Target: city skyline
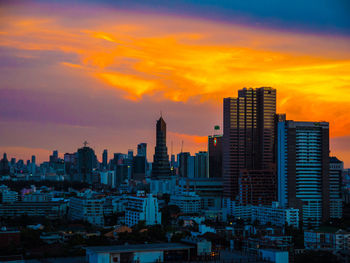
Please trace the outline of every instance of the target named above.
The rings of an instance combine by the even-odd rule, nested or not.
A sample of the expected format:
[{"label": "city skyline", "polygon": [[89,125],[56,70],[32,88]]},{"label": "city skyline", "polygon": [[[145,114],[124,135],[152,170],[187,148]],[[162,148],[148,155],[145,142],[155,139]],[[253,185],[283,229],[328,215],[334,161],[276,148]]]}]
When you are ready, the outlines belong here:
[{"label": "city skyline", "polygon": [[[286,12],[259,11],[260,4],[255,1],[256,9],[235,2],[218,4],[206,0],[202,4],[178,2],[169,8],[164,5],[154,6],[139,2],[133,4],[90,1],[87,5],[78,2],[46,3],[42,1],[5,1],[1,8],[0,45],[1,49],[0,76],[3,82],[0,91],[0,119],[1,133],[0,150],[19,159],[29,159],[34,154],[39,162],[45,161],[54,148],[61,153],[76,151],[84,140],[88,140],[100,159],[104,148],[112,152],[126,152],[130,147],[135,151],[138,143],[147,142],[150,150],[154,148],[155,142],[153,127],[161,109],[168,124],[168,148],[173,141],[173,153],[178,153],[184,140],[184,151],[197,152],[207,148],[207,136],[213,134],[214,125],[222,125],[222,98],[232,96],[243,87],[270,86],[278,90],[277,113],[287,113],[287,119],[302,121],[330,121],[331,154],[343,160],[347,167],[350,162],[350,121],[347,115],[349,109],[350,65],[350,35],[345,9],[331,4],[319,6],[297,2],[293,11],[304,10],[301,16],[286,15]],[[312,12],[313,8],[327,15],[328,23],[324,23],[323,17]],[[283,4],[276,4],[277,11],[285,10]],[[215,11],[215,16],[210,12],[211,6]]]}]

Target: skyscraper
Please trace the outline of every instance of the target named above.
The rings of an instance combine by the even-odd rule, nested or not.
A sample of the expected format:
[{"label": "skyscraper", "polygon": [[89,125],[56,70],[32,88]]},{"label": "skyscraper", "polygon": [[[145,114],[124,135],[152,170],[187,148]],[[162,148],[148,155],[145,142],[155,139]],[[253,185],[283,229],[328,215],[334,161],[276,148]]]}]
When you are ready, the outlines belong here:
[{"label": "skyscraper", "polygon": [[326,122],[303,122],[285,121],[278,123],[278,148],[277,157],[278,161],[277,165],[278,173],[278,200],[282,206],[289,207],[298,208],[302,217],[302,220],[305,226],[318,226],[323,222],[328,220],[330,215],[329,176],[329,124]]},{"label": "skyscraper", "polygon": [[107,149],[104,149],[102,156],[102,166],[103,168],[107,168],[108,158],[108,153]]},{"label": "skyscraper", "polygon": [[208,153],[205,151],[201,151],[195,154],[194,169],[194,174],[196,178],[206,178],[210,177],[208,175]]},{"label": "skyscraper", "polygon": [[330,201],[330,218],[338,218],[338,219],[342,218],[343,213],[342,212],[342,194],[341,196],[342,190],[342,176],[344,167],[343,162],[336,157],[330,157],[329,183]]},{"label": "skyscraper", "polygon": [[79,149],[78,150],[78,169],[79,179],[81,182],[92,183],[92,171],[96,166],[96,161],[97,159],[94,150],[89,147],[85,146]]},{"label": "skyscraper", "polygon": [[147,157],[147,143],[140,143],[139,145],[138,143],[137,150],[137,156],[142,156]]},{"label": "skyscraper", "polygon": [[[246,195],[246,193],[240,193],[239,184],[239,179],[244,169],[246,175],[248,170],[254,170],[253,175],[249,180],[254,180],[255,174],[268,175],[265,180],[271,180],[271,174],[274,167],[275,124],[276,110],[276,90],[269,87],[263,87],[254,89],[253,88],[238,90],[238,98],[224,98],[223,117],[224,130],[223,131],[223,166],[224,188],[224,197],[234,200],[238,199],[241,194]],[[275,191],[272,189],[264,188],[267,191]],[[258,170],[265,170],[264,174],[260,171]],[[265,196],[271,195],[266,192]]]},{"label": "skyscraper", "polygon": [[223,138],[222,135],[214,135],[208,137],[208,142],[209,162],[209,178],[222,178],[222,168],[223,148],[222,142]]},{"label": "skyscraper", "polygon": [[155,150],[154,159],[152,167],[152,178],[155,179],[160,179],[169,177],[171,174],[170,168],[169,157],[167,152],[166,139],[166,124],[162,117],[159,117],[161,118],[157,121],[156,128],[156,143]]}]

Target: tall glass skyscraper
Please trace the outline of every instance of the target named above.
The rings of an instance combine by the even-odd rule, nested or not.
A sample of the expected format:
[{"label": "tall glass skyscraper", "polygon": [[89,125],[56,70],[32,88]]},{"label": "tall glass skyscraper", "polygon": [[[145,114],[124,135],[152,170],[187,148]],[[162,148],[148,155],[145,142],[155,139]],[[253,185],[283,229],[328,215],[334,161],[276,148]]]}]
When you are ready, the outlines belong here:
[{"label": "tall glass skyscraper", "polygon": [[167,154],[166,137],[166,124],[162,117],[159,117],[161,118],[157,121],[156,128],[156,143],[155,150],[154,159],[152,167],[152,179],[164,179],[170,176],[171,174],[169,159],[168,152]]},{"label": "tall glass skyscraper", "polygon": [[302,220],[305,226],[317,226],[329,219],[329,200],[329,124],[326,122],[303,122],[285,121],[278,123],[277,167],[278,171],[278,200],[282,206],[298,208],[302,216]]},{"label": "tall glass skyscraper", "polygon": [[[224,189],[224,196],[232,200],[236,200],[241,196],[250,196],[254,193],[244,193],[245,189],[254,189],[254,187],[245,187],[240,189],[239,179],[244,169],[244,182],[249,182],[249,184],[268,182],[269,187],[273,183],[271,182],[274,172],[275,123],[276,113],[276,90],[269,87],[263,87],[261,88],[245,88],[238,91],[238,97],[232,98],[224,98],[223,121],[224,126],[223,135],[223,167]],[[259,203],[259,195],[251,199],[245,199],[248,203],[254,200]],[[261,176],[267,175],[265,180],[255,180],[257,174]],[[259,187],[268,191],[275,192],[275,190],[261,185]],[[264,202],[274,201],[267,198],[263,198]],[[276,194],[272,193],[264,195],[272,197]]]}]

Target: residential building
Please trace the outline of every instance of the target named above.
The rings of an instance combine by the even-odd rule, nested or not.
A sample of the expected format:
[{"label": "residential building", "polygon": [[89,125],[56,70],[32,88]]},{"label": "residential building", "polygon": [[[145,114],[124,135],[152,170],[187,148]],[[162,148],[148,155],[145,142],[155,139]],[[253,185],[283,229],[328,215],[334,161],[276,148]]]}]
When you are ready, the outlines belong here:
[{"label": "residential building", "polygon": [[310,230],[304,230],[304,243],[305,249],[310,250],[328,250],[333,252],[343,250],[350,250],[350,232],[345,231],[340,229],[326,228],[320,228],[322,229]]},{"label": "residential building", "polygon": [[179,243],[156,243],[154,244],[140,244],[109,246],[86,247],[86,252],[87,258],[89,263],[95,263],[132,262],[149,263],[158,262],[165,262],[169,261],[176,262],[187,262],[191,258],[193,251],[195,251],[194,245],[191,245]]},{"label": "residential building", "polygon": [[146,194],[142,191],[138,191],[137,196],[128,196],[127,201],[127,206],[125,210],[125,221],[126,225],[130,227],[135,225],[139,223],[140,221],[144,221],[146,225],[150,225],[161,224],[161,212],[159,212],[158,202],[157,198],[150,194]]},{"label": "residential building", "polygon": [[186,192],[176,194],[170,196],[170,203],[179,207],[182,213],[191,213],[189,214],[196,213],[200,213],[201,211],[201,198],[194,192],[188,192],[184,191]]},{"label": "residential building", "polygon": [[72,220],[83,220],[90,223],[94,225],[103,226],[104,224],[103,208],[104,200],[103,198],[96,198],[92,196],[79,196],[70,198],[69,208],[69,215]]},{"label": "residential building", "polygon": [[77,162],[79,179],[81,182],[92,183],[92,171],[97,165],[97,159],[94,150],[91,148],[86,146],[85,142],[85,146],[79,149],[78,150],[78,164]]},{"label": "residential building", "polygon": [[0,202],[3,203],[13,203],[18,201],[18,193],[15,191],[11,191],[7,186],[3,185],[1,186],[0,187]]},{"label": "residential building", "polygon": [[329,165],[329,124],[326,122],[306,122],[284,121],[278,123],[278,142],[277,146],[278,152],[278,200],[283,207],[291,207],[298,208],[301,214],[301,219],[305,227],[313,226],[317,226],[330,218]]},{"label": "residential building", "polygon": [[341,161],[336,157],[330,157],[330,161],[329,163],[330,167],[329,172],[329,187],[330,209],[330,218],[336,218],[341,219],[343,215],[342,193],[342,176],[344,167],[343,166],[343,162]]},{"label": "residential building", "polygon": [[208,136],[208,152],[209,162],[208,160],[209,166],[209,178],[222,178],[223,174],[222,173],[223,150],[223,136],[221,135],[214,135],[212,136]]},{"label": "residential building", "polygon": [[194,163],[194,172],[195,178],[209,178],[208,159],[208,152],[205,151],[201,151],[195,154]]},{"label": "residential building", "polygon": [[227,214],[236,218],[241,219],[252,222],[258,221],[260,224],[264,225],[269,224],[281,227],[284,227],[286,224],[297,228],[299,227],[299,210],[294,208],[285,208],[279,206],[278,202],[273,202],[270,206],[264,205],[266,206],[260,205],[256,206],[252,205],[243,205],[239,202],[235,201],[231,201],[225,204],[225,209]]},{"label": "residential building", "polygon": [[195,176],[195,157],[193,156],[188,152],[182,152],[178,154],[179,170],[179,176],[185,178],[194,178]]},{"label": "residential building", "polygon": [[67,206],[65,202],[15,202],[13,203],[0,204],[0,217],[15,217],[24,215],[33,216],[43,216],[51,219],[55,219],[63,217],[66,214]]}]

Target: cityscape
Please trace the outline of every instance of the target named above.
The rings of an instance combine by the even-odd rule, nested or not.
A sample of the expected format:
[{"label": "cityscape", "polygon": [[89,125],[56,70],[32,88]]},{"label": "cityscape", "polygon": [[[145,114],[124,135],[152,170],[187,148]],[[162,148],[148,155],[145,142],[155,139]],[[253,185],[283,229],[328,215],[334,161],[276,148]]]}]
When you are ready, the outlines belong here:
[{"label": "cityscape", "polygon": [[0,6],[0,116],[0,262],[25,263],[151,263],[155,262],[228,263],[333,263],[350,262],[350,129],[349,111],[350,64],[349,5],[336,4],[332,1],[288,4],[253,1],[163,1],[50,1],[34,0],[30,1],[4,1]]}]

